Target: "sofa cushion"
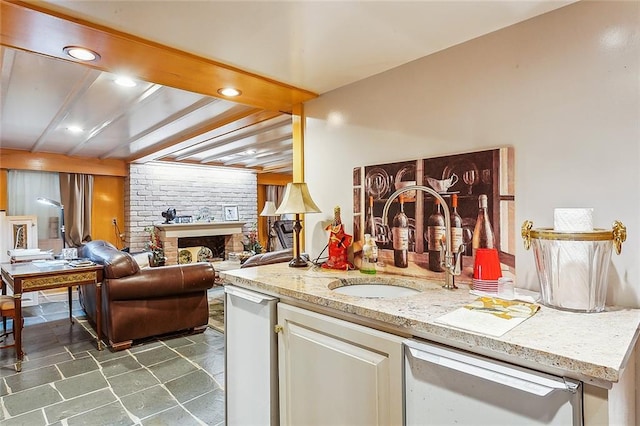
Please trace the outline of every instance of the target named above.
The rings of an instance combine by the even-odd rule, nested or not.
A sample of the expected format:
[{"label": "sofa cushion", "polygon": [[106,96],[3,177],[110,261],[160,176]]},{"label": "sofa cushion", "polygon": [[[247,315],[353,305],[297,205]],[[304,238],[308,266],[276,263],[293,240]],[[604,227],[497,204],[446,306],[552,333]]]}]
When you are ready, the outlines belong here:
[{"label": "sofa cushion", "polygon": [[151,267],[150,264],[151,251],[143,251],[143,252],[131,253],[132,256],[137,263],[141,269],[145,269]]}]

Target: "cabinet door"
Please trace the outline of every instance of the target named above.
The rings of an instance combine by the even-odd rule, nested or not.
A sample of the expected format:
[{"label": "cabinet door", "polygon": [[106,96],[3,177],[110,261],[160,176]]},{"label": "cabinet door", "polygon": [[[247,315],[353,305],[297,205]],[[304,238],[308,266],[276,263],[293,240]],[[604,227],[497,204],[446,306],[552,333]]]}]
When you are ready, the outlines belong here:
[{"label": "cabinet door", "polygon": [[225,364],[226,424],[230,426],[237,425],[278,425],[277,346],[274,328],[276,321],[276,307],[277,299],[251,291],[230,285],[225,285]]},{"label": "cabinet door", "polygon": [[278,337],[280,412],[281,424],[286,425],[402,425],[402,339],[397,336],[371,329],[327,316],[279,303],[278,308],[278,324],[283,327]]}]

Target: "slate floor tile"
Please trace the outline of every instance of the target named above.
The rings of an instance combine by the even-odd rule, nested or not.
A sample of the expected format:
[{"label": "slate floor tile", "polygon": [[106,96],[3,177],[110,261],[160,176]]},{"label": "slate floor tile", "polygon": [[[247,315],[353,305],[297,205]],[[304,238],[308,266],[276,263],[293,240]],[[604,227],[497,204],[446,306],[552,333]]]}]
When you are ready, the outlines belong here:
[{"label": "slate floor tile", "polygon": [[120,402],[114,402],[72,417],[71,417],[66,420],[68,426],[93,426],[97,425],[124,426],[137,424],[128,414]]},{"label": "slate floor tile", "polygon": [[24,390],[35,387],[58,380],[62,378],[58,370],[54,365],[49,366],[29,371],[23,371],[7,377],[5,379],[6,384],[11,393],[15,393]]},{"label": "slate floor tile", "polygon": [[168,347],[175,348],[192,344],[194,342],[193,341],[186,337],[178,337],[176,338],[172,339],[168,339],[163,343]]},{"label": "slate floor tile", "polygon": [[121,397],[158,385],[160,382],[147,370],[141,367],[140,369],[108,378],[108,381],[115,394]]},{"label": "slate floor tile", "polygon": [[47,422],[42,411],[43,410],[36,410],[8,419],[2,421],[2,426],[43,426],[47,425]]},{"label": "slate floor tile", "polygon": [[169,425],[192,426],[197,426],[202,425],[190,413],[180,406],[177,406],[170,409],[154,415],[142,420],[142,425],[147,426],[164,426]]},{"label": "slate floor tile", "polygon": [[[0,380],[0,396],[4,396],[8,394],[8,390],[6,384],[4,380]],[[1,414],[2,414],[0,411],[0,419],[2,419]]]},{"label": "slate floor tile", "polygon": [[57,364],[58,367],[64,376],[65,377],[70,377],[91,371],[96,370],[100,367],[94,358],[89,357],[85,358],[77,359]]},{"label": "slate floor tile", "polygon": [[54,386],[61,394],[66,399],[70,399],[81,395],[90,393],[108,387],[109,384],[100,371],[96,370],[91,372],[75,376],[55,382]]},{"label": "slate floor tile", "polygon": [[125,408],[134,415],[141,419],[145,418],[178,405],[176,399],[160,385],[122,397],[121,400]]},{"label": "slate floor tile", "polygon": [[116,400],[116,398],[112,391],[108,389],[103,389],[98,391],[86,394],[45,407],[44,409],[46,417],[49,422],[54,422],[89,411],[94,407],[100,407]]},{"label": "slate floor tile", "polygon": [[144,366],[150,366],[171,359],[178,357],[178,354],[173,350],[163,345],[158,347],[151,349],[147,351],[137,352],[135,355],[136,359]]},{"label": "slate floor tile", "polygon": [[38,387],[29,389],[3,397],[3,405],[11,417],[22,414],[57,403],[62,400],[62,398],[58,391],[53,388],[49,383]]},{"label": "slate floor tile", "polygon": [[217,385],[211,376],[202,370],[198,370],[168,382],[165,385],[166,387],[177,400],[183,403],[199,396],[200,396],[217,387]]},{"label": "slate floor tile", "polygon": [[121,374],[134,371],[139,369],[143,366],[132,355],[128,354],[126,356],[108,360],[101,363],[102,373],[107,377],[112,377]]},{"label": "slate floor tile", "polygon": [[217,388],[187,402],[182,405],[196,417],[208,425],[216,425],[224,423],[225,417],[225,395],[221,388]]},{"label": "slate floor tile", "polygon": [[195,365],[184,358],[180,357],[176,357],[169,360],[148,367],[151,372],[162,382],[164,383],[177,378],[194,371],[198,368]]},{"label": "slate floor tile", "polygon": [[224,351],[216,350],[211,350],[208,354],[191,357],[188,357],[201,368],[208,372],[211,376],[217,376],[224,373],[225,364],[224,363]]}]

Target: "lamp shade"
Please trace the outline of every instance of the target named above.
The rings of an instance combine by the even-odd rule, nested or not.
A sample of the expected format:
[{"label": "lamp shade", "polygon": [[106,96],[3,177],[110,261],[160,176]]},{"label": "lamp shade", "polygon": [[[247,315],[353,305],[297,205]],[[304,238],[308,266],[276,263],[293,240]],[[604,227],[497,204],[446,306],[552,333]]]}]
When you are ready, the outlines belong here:
[{"label": "lamp shade", "polygon": [[287,214],[318,213],[321,212],[311,197],[308,190],[307,184],[302,182],[287,183],[282,202],[276,211],[276,215]]},{"label": "lamp shade", "polygon": [[63,206],[60,202],[43,197],[39,197],[38,196],[37,201],[41,203],[59,208],[63,208]]},{"label": "lamp shade", "polygon": [[261,213],[260,212],[260,216],[276,216],[276,209],[275,205],[273,201],[266,201],[263,209]]}]

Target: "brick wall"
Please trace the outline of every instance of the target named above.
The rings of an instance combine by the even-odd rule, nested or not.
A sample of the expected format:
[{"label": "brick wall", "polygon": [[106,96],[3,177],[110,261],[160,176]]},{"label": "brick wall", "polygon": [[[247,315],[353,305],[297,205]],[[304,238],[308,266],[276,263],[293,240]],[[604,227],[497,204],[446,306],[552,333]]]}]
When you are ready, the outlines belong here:
[{"label": "brick wall", "polygon": [[249,171],[200,166],[179,165],[160,163],[150,163],[148,164],[130,164],[128,177],[125,181],[125,226],[127,230],[127,243],[132,252],[143,250],[148,237],[143,228],[165,221],[161,214],[169,208],[175,208],[178,216],[191,215],[195,219],[201,207],[208,207],[215,221],[223,221],[223,205],[238,205],[239,221],[246,221],[245,232],[257,221],[257,175]]}]

